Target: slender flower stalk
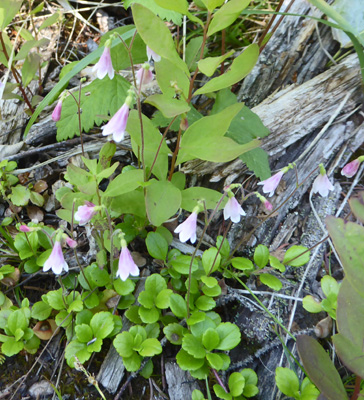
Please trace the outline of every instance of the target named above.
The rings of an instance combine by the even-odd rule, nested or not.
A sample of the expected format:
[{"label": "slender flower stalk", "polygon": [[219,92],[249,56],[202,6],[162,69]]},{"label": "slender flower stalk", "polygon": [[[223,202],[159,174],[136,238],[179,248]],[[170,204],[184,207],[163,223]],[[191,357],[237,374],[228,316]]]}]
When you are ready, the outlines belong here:
[{"label": "slender flower stalk", "polygon": [[121,249],[116,277],[120,277],[121,281],[125,281],[128,279],[129,275],[135,276],[139,276],[140,271],[138,267],[135,263],[132,257],[130,252],[127,247],[127,243],[124,238],[124,234],[120,234],[122,235],[121,244]]},{"label": "slender flower stalk", "polygon": [[64,269],[67,273],[68,271],[68,265],[64,258],[64,256],[62,250],[61,242],[61,238],[59,234],[57,234],[55,243],[54,244],[52,251],[49,257],[46,261],[43,266],[43,271],[45,272],[51,269],[52,269],[53,273],[57,275],[61,274]]},{"label": "slender flower stalk", "polygon": [[341,171],[341,175],[345,176],[349,178],[353,177],[357,172],[362,161],[364,161],[364,156],[360,156],[360,157],[345,165],[343,169]]},{"label": "slender flower stalk", "polygon": [[75,220],[79,223],[80,226],[83,226],[90,222],[93,217],[97,212],[99,208],[95,204],[91,203],[93,202],[85,201],[85,205],[81,206],[79,206],[77,211],[74,216]]},{"label": "slender flower stalk", "polygon": [[111,40],[110,39],[106,41],[105,45],[104,50],[99,60],[94,66],[92,70],[92,72],[96,72],[98,78],[103,79],[108,73],[109,79],[113,79],[114,75],[114,71],[111,58],[110,48],[111,44]]},{"label": "slender flower stalk", "polygon": [[329,192],[329,191],[333,191],[334,187],[328,178],[324,167],[323,164],[320,164],[320,173],[314,181],[313,183],[312,190],[313,193],[318,193],[323,197],[327,197]]}]

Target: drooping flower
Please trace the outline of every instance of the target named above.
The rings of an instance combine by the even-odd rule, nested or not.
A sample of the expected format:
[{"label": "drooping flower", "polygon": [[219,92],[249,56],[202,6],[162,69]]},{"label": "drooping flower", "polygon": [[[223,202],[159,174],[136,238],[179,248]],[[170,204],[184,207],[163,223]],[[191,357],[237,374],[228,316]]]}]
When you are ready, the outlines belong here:
[{"label": "drooping flower", "polygon": [[341,175],[345,176],[349,178],[353,177],[357,172],[361,163],[364,159],[364,156],[361,156],[349,163],[344,166],[344,167],[341,171]]},{"label": "drooping flower", "polygon": [[316,178],[313,183],[312,190],[313,193],[318,193],[323,197],[327,197],[329,192],[330,191],[334,189],[334,187],[330,181],[327,176],[326,171],[322,164],[320,164],[320,173]]},{"label": "drooping flower", "polygon": [[52,269],[53,273],[57,274],[57,275],[61,274],[64,269],[67,273],[68,271],[68,265],[64,258],[60,241],[56,239],[51,253],[49,257],[46,261],[43,266],[43,271],[45,272],[49,270],[50,269]]},{"label": "drooping flower", "polygon": [[129,113],[129,106],[126,102],[123,105],[110,120],[103,128],[102,132],[103,136],[113,135],[113,140],[116,142],[121,142],[124,138],[128,119]]},{"label": "drooping flower", "polygon": [[67,236],[66,238],[66,242],[69,247],[73,249],[74,248],[77,246],[77,241],[76,241],[73,239]]},{"label": "drooping flower", "polygon": [[290,163],[285,167],[283,168],[277,173],[271,177],[263,181],[258,183],[258,185],[263,185],[263,192],[265,193],[269,193],[269,197],[273,196],[275,190],[278,186],[283,175],[291,169],[294,168],[295,164],[294,163]]},{"label": "drooping flower", "polygon": [[262,203],[266,209],[267,211],[271,211],[273,209],[273,205],[263,196],[257,192],[255,192],[255,194]]},{"label": "drooping flower", "polygon": [[112,64],[110,49],[111,44],[111,40],[108,40],[105,44],[104,50],[99,60],[94,66],[92,70],[92,72],[96,72],[99,79],[103,79],[108,73],[109,78],[113,80],[114,74],[114,70]]},{"label": "drooping flower", "polygon": [[79,206],[77,211],[74,216],[75,220],[79,223],[80,226],[83,226],[87,224],[93,217],[96,213],[97,211],[95,204],[91,203],[92,202],[85,201],[85,205],[81,206]]},{"label": "drooping flower", "polygon": [[152,58],[154,61],[155,62],[159,62],[161,60],[161,56],[160,56],[155,52],[147,46],[146,50],[147,52],[148,61],[151,61]]},{"label": "drooping flower", "polygon": [[59,121],[61,117],[61,113],[63,100],[61,99],[60,99],[57,104],[52,113],[52,120],[55,122]]},{"label": "drooping flower", "polygon": [[154,76],[151,70],[150,69],[150,65],[147,63],[146,63],[141,66],[141,68],[137,71],[136,76],[136,81],[137,85],[145,86],[146,85],[153,81]]},{"label": "drooping flower", "polygon": [[137,265],[135,263],[132,257],[130,252],[127,247],[125,240],[122,240],[122,246],[119,259],[118,268],[116,275],[116,277],[120,277],[121,280],[124,281],[128,279],[129,275],[135,276],[139,276],[139,269]]},{"label": "drooping flower", "polygon": [[190,239],[191,243],[195,243],[196,239],[197,219],[197,212],[193,211],[189,217],[182,223],[178,225],[174,231],[174,232],[179,234],[179,238],[181,242],[185,242]]},{"label": "drooping flower", "polygon": [[271,177],[263,181],[258,183],[258,185],[263,185],[263,192],[265,193],[269,193],[269,197],[273,196],[274,193],[280,182],[280,181],[284,174],[283,170],[282,170],[277,173]]},{"label": "drooping flower", "polygon": [[25,233],[30,232],[31,232],[31,228],[26,225],[21,225],[20,224],[19,229],[21,232],[27,232]]},{"label": "drooping flower", "polygon": [[245,216],[246,214],[238,202],[235,197],[230,197],[223,210],[224,218],[226,221],[229,217],[230,218],[232,222],[237,223],[240,221],[241,216]]}]

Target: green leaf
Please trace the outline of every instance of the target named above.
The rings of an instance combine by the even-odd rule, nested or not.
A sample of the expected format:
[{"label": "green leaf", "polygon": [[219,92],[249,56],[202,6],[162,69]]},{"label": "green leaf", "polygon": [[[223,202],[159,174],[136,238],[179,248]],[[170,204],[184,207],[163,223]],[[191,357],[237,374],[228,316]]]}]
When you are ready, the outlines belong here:
[{"label": "green leaf", "polygon": [[[223,236],[218,236],[216,239],[216,247],[220,249],[220,254],[224,257],[229,257],[230,253],[230,245],[228,241],[229,240],[223,239]],[[221,245],[222,241],[223,243],[221,247]]]},{"label": "green leaf", "polygon": [[52,311],[52,307],[42,301],[38,301],[40,302],[37,302],[32,306],[31,313],[32,318],[36,319],[40,321],[46,320],[50,315]]},{"label": "green leaf", "polygon": [[219,353],[208,353],[206,356],[206,358],[212,368],[218,370],[222,369],[224,362],[224,361],[220,355]]},{"label": "green leaf", "polygon": [[134,170],[129,170],[120,174],[114,179],[111,181],[106,190],[101,196],[108,197],[112,197],[119,196],[126,193],[133,191],[140,186],[141,182],[143,182],[143,171],[140,169],[132,169]]},{"label": "green leaf", "polygon": [[62,288],[59,289],[55,291],[49,291],[45,296],[47,302],[53,309],[58,310],[62,310],[66,308],[63,298]]},{"label": "green leaf", "polygon": [[233,160],[241,154],[254,148],[259,145],[259,141],[256,140],[244,145],[239,145],[231,139],[223,136],[229,127],[231,122],[234,117],[244,106],[238,103],[230,106],[225,109],[221,113],[210,116],[204,117],[194,123],[187,129],[182,137],[179,154],[177,160],[177,164],[196,158],[208,161],[217,162],[225,162]]},{"label": "green leaf", "polygon": [[218,248],[212,247],[207,250],[204,251],[202,258],[202,264],[206,274],[207,275],[215,271],[219,268],[221,261],[221,256],[218,252]]},{"label": "green leaf", "polygon": [[188,333],[188,330],[180,325],[176,323],[172,323],[163,328],[163,332],[169,341],[173,344],[177,345],[181,345],[182,344],[182,340],[185,334]]},{"label": "green leaf", "polygon": [[[258,379],[257,375],[254,370],[253,370],[249,368],[244,368],[244,369],[239,372],[244,376],[246,385],[247,384],[253,385],[257,385],[258,381]],[[250,397],[249,395],[248,397]]]},{"label": "green leaf", "polygon": [[22,341],[16,341],[14,338],[10,337],[7,341],[2,344],[1,348],[1,352],[8,357],[10,357],[19,353],[24,347],[24,345]]},{"label": "green leaf", "polygon": [[362,245],[364,238],[364,227],[352,222],[343,221],[343,219],[331,217],[327,217],[326,222],[327,228],[342,262],[344,269],[346,278],[348,279],[351,285],[357,292],[363,296],[364,278],[364,248]]},{"label": "green leaf", "polygon": [[277,367],[275,373],[276,373],[275,377],[276,383],[280,391],[287,396],[296,398],[299,393],[299,381],[297,376],[294,371],[290,370],[289,368]]},{"label": "green leaf", "polygon": [[240,341],[241,337],[241,335],[238,327],[231,323],[227,322],[225,323],[221,323],[216,329],[219,335],[220,339],[220,343],[218,347],[216,348],[219,350],[230,350],[238,345]]},{"label": "green leaf", "polygon": [[190,107],[186,101],[173,98],[171,98],[167,95],[161,94],[155,94],[146,98],[144,102],[150,104],[160,110],[164,116],[168,118],[172,118],[176,116],[181,114],[186,113],[190,110]]},{"label": "green leaf", "polygon": [[27,87],[30,82],[34,79],[36,74],[38,71],[41,59],[39,55],[37,53],[33,52],[34,53],[29,53],[25,59],[22,69],[22,82],[24,87]]},{"label": "green leaf", "polygon": [[181,204],[182,198],[181,191],[177,188],[169,181],[154,181],[146,190],[146,209],[149,220],[153,225],[158,226],[165,222],[177,212]]},{"label": "green leaf", "polygon": [[199,70],[204,74],[209,77],[213,75],[218,66],[233,54],[234,54],[234,50],[231,50],[231,51],[221,56],[217,57],[209,57],[199,60],[198,63]]},{"label": "green leaf", "polygon": [[[156,129],[150,119],[143,115],[142,114],[144,141],[144,155],[145,165],[147,168],[151,168],[158,150],[160,146],[159,154],[152,171],[157,178],[161,180],[165,180],[168,170],[168,159],[169,149],[164,139],[161,144],[162,136],[158,129]],[[138,113],[136,110],[131,110],[129,116],[126,130],[130,134],[132,141],[132,146],[134,154],[138,157],[142,143],[140,129],[140,123]]]},{"label": "green leaf", "polygon": [[45,201],[43,196],[39,193],[32,191],[31,190],[29,198],[31,202],[37,206],[42,207],[44,205],[44,201]]},{"label": "green leaf", "polygon": [[[186,63],[188,67],[191,72],[195,71],[197,66],[197,63],[199,60],[201,52],[201,48],[203,40],[203,39],[202,35],[198,37],[194,38],[189,41],[186,47]],[[204,50],[206,51],[206,47]]]},{"label": "green leaf", "polygon": [[128,372],[133,372],[139,370],[141,363],[142,357],[140,356],[135,352],[133,352],[132,356],[127,358],[125,357],[123,357],[123,363]]},{"label": "green leaf", "polygon": [[224,389],[218,384],[214,384],[216,385],[213,385],[213,389],[217,397],[224,400],[232,400],[232,396],[230,393],[226,393]]},{"label": "green leaf", "polygon": [[234,268],[245,271],[245,270],[250,271],[254,270],[254,266],[251,260],[248,259],[243,257],[236,257],[232,259],[231,262]]},{"label": "green leaf", "polygon": [[76,325],[75,330],[78,341],[83,343],[87,343],[93,339],[94,337],[92,330],[90,326],[86,324],[79,324],[81,325]]},{"label": "green leaf", "polygon": [[[283,263],[294,267],[299,267],[304,265],[309,261],[310,257],[310,251],[308,251],[307,247],[303,246],[293,246],[289,249],[288,249],[284,256],[284,258]],[[304,254],[300,256],[303,252]]]},{"label": "green leaf", "polygon": [[206,354],[206,353],[205,349],[201,346],[201,341],[191,334],[185,334],[182,341],[182,348],[195,358],[204,358]]},{"label": "green leaf", "polygon": [[340,286],[336,280],[332,277],[328,275],[325,275],[321,280],[321,286],[322,290],[326,297],[328,297],[331,295],[337,296],[339,292]]},{"label": "green leaf", "polygon": [[160,6],[153,0],[125,0],[124,3],[124,7],[127,9],[131,4],[136,3],[137,3],[141,4],[149,9],[157,15],[162,19],[164,20],[171,21],[175,24],[177,25],[181,25],[182,21],[182,14],[175,11],[170,10]]},{"label": "green leaf", "polygon": [[162,348],[160,343],[157,339],[153,338],[147,338],[141,345],[141,347],[139,351],[138,351],[141,356],[146,357],[151,357],[162,352]]},{"label": "green leaf", "polygon": [[279,271],[283,273],[286,269],[284,265],[278,260],[279,259],[271,255],[269,257],[269,262],[272,267],[279,270]]},{"label": "green leaf", "polygon": [[138,311],[141,319],[143,323],[151,324],[155,323],[159,320],[161,315],[159,310],[155,307],[153,306],[149,308],[145,308],[141,306]]},{"label": "green leaf", "polygon": [[302,302],[303,308],[309,312],[314,313],[318,313],[322,311],[323,311],[323,309],[320,301],[314,298],[313,296],[309,295],[304,297]]},{"label": "green leaf", "polygon": [[262,283],[266,285],[270,288],[274,290],[278,291],[282,289],[282,282],[276,277],[270,274],[264,273],[265,274],[260,274],[259,277]]},{"label": "green leaf", "polygon": [[163,236],[158,233],[154,232],[149,232],[146,239],[146,244],[148,251],[148,252],[153,258],[161,260],[165,260],[168,252],[168,244],[166,240]]},{"label": "green leaf", "polygon": [[224,2],[224,0],[202,0],[202,1],[207,9],[210,11],[212,11],[216,8],[221,6]]},{"label": "green leaf", "polygon": [[57,22],[60,18],[61,17],[61,13],[57,12],[52,15],[44,20],[40,26],[39,25],[38,31],[42,31],[41,30],[46,28],[52,25]]},{"label": "green leaf", "polygon": [[7,323],[7,327],[14,336],[17,329],[25,330],[28,326],[28,321],[24,314],[23,310],[19,309],[11,313],[8,318]]},{"label": "green leaf", "polygon": [[132,356],[134,352],[133,348],[134,346],[134,339],[133,335],[129,332],[125,331],[116,336],[113,342],[113,344],[119,355],[123,357],[123,358],[127,358]]},{"label": "green leaf", "polygon": [[119,216],[123,214],[132,214],[139,217],[145,218],[146,216],[145,203],[144,194],[142,190],[134,190],[136,191],[126,193],[123,195],[113,198],[111,204],[112,216]]},{"label": "green leaf", "polygon": [[182,349],[177,353],[176,358],[176,360],[180,368],[187,371],[189,370],[192,371],[196,370],[202,367],[204,363],[204,358],[196,358],[187,353],[188,352],[183,349]]},{"label": "green leaf", "polygon": [[254,255],[254,261],[256,265],[260,268],[264,268],[267,264],[269,259],[269,251],[267,247],[263,245],[258,245],[255,250]]},{"label": "green leaf", "polygon": [[154,295],[155,296],[161,291],[167,288],[167,285],[165,280],[161,275],[157,274],[151,274],[147,279],[145,283],[145,291]]},{"label": "green leaf", "polygon": [[123,281],[120,279],[118,279],[113,281],[114,288],[117,293],[122,296],[125,296],[129,294],[133,293],[133,292],[135,288],[135,283],[130,279],[125,280],[127,281]]},{"label": "green leaf", "polygon": [[152,360],[149,360],[144,366],[142,370],[141,369],[140,374],[143,378],[148,379],[150,378],[153,372],[153,364]]},{"label": "green leaf", "polygon": [[331,399],[346,399],[347,397],[346,391],[342,382],[340,375],[332,362],[329,355],[314,338],[304,335],[299,335],[296,342],[298,351],[303,365],[309,378],[326,398]]},{"label": "green leaf", "polygon": [[212,309],[215,308],[216,304],[215,300],[214,300],[210,297],[203,295],[204,296],[200,296],[196,301],[195,304],[198,309],[203,311],[207,311]]},{"label": "green leaf", "polygon": [[163,309],[165,309],[169,307],[170,301],[170,297],[172,293],[173,293],[171,289],[165,289],[161,291],[160,291],[157,296],[155,300],[155,304],[158,308]]},{"label": "green leaf", "polygon": [[22,4],[22,0],[2,0],[0,10],[0,30],[3,31],[7,26],[11,22],[18,12]]},{"label": "green leaf", "polygon": [[69,313],[73,311],[76,312],[80,312],[83,308],[83,303],[81,299],[76,299],[78,300],[74,300],[67,309],[68,314]]},{"label": "green leaf", "polygon": [[252,70],[256,63],[258,59],[259,55],[259,46],[254,43],[247,47],[247,49],[234,60],[230,68],[227,72],[220,76],[212,79],[194,93],[195,96],[198,95],[217,91],[233,85],[243,79]]},{"label": "green leaf", "polygon": [[225,4],[215,13],[213,18],[210,24],[208,29],[207,36],[210,36],[217,32],[222,30],[230,26],[239,16],[242,11],[249,6],[251,0],[231,0]]},{"label": "green leaf", "polygon": [[243,392],[245,384],[245,379],[241,373],[235,372],[230,375],[228,383],[229,385],[229,389],[232,396],[235,397],[240,396]]},{"label": "green leaf", "polygon": [[204,400],[205,398],[203,394],[200,390],[196,389],[194,389],[192,393],[192,400]]},{"label": "green leaf", "polygon": [[81,364],[88,360],[91,356],[92,352],[91,354],[87,349],[87,347],[86,343],[79,342],[78,340],[74,340],[70,342],[66,348],[65,353],[65,357],[67,361],[67,363],[70,367],[74,368],[75,356],[77,356],[77,357],[81,363]]},{"label": "green leaf", "polygon": [[[192,187],[182,191],[182,200],[181,207],[187,211],[192,212],[195,207],[200,200],[204,202],[206,209],[214,209],[222,198],[222,194],[219,192],[208,188],[200,187]],[[220,205],[219,209],[223,208],[227,201],[225,198]]]},{"label": "green leaf", "polygon": [[32,48],[37,47],[37,48],[45,45],[49,43],[48,39],[43,38],[39,40],[33,40],[33,36],[32,39],[24,43],[17,54],[14,58],[14,60],[21,60],[26,58]]},{"label": "green leaf", "polygon": [[[184,255],[180,255],[175,258],[175,259],[170,261],[170,263],[173,267],[173,269],[179,273],[184,275],[188,275],[191,262],[191,256]],[[192,264],[191,271],[194,272],[198,269],[198,262],[195,258]]]},{"label": "green leaf", "polygon": [[114,328],[114,324],[112,314],[109,312],[99,312],[93,316],[90,322],[90,325],[96,338],[104,339],[105,338],[112,332]]},{"label": "green leaf", "polygon": [[269,178],[271,174],[269,164],[268,158],[268,154],[264,150],[260,148],[256,148],[245,153],[239,156],[239,157],[246,165],[249,169],[253,171],[257,178],[264,180]]},{"label": "green leaf", "polygon": [[210,351],[214,350],[219,344],[220,342],[220,338],[218,334],[215,329],[211,328],[209,328],[204,333],[202,337],[202,343],[207,350]]},{"label": "green leaf", "polygon": [[147,8],[139,4],[133,3],[132,8],[133,18],[139,34],[147,45],[160,56],[169,60],[188,75],[189,71],[186,65],[177,54],[171,34],[168,28],[161,19],[157,17],[154,13]]},{"label": "green leaf", "polygon": [[30,232],[32,233],[24,234],[26,233],[21,233],[17,234],[14,241],[14,245],[18,252],[21,259],[22,260],[23,260],[32,256],[33,256],[38,247],[38,237],[37,232]]},{"label": "green leaf", "polygon": [[188,11],[188,2],[185,0],[154,0],[157,5],[166,9],[172,10],[182,14],[186,14]]},{"label": "green leaf", "polygon": [[170,295],[170,306],[171,310],[174,314],[176,316],[179,318],[185,318],[187,315],[187,305],[185,300],[181,295],[174,293]]},{"label": "green leaf", "polygon": [[175,88],[171,84],[173,81],[181,91],[186,98],[188,97],[190,83],[188,78],[185,72],[181,69],[177,67],[170,61],[164,58],[162,58],[159,62],[155,63],[156,79],[161,90],[164,95],[171,98],[176,94]]},{"label": "green leaf", "polygon": [[30,197],[30,190],[25,187],[21,185],[17,185],[14,187],[12,187],[12,192],[9,197],[14,205],[18,206],[22,206],[27,205]]}]

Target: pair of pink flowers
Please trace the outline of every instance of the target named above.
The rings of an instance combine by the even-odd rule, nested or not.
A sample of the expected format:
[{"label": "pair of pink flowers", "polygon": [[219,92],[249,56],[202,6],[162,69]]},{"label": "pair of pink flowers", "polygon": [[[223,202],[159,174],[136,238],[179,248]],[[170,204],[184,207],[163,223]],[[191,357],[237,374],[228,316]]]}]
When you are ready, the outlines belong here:
[{"label": "pair of pink flowers", "polygon": [[[316,178],[313,183],[312,190],[313,193],[319,193],[323,197],[327,197],[329,192],[335,188],[330,181],[327,176],[326,171],[322,164],[320,164],[320,173]],[[257,184],[259,185],[263,185],[263,193],[269,193],[270,198],[273,195],[281,180],[283,176],[288,170],[292,168],[292,165],[288,165],[290,166],[284,168],[270,178]]]}]

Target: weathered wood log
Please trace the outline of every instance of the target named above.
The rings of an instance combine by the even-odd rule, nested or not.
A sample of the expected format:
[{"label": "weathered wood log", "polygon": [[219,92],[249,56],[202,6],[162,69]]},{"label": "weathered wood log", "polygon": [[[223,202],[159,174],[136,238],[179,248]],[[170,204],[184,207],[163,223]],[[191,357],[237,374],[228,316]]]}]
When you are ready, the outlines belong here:
[{"label": "weathered wood log", "polygon": [[196,379],[192,378],[189,372],[181,370],[179,366],[174,362],[167,362],[165,366],[165,371],[166,379],[168,386],[168,392],[170,400],[185,399],[191,399],[193,390],[200,389]]}]

